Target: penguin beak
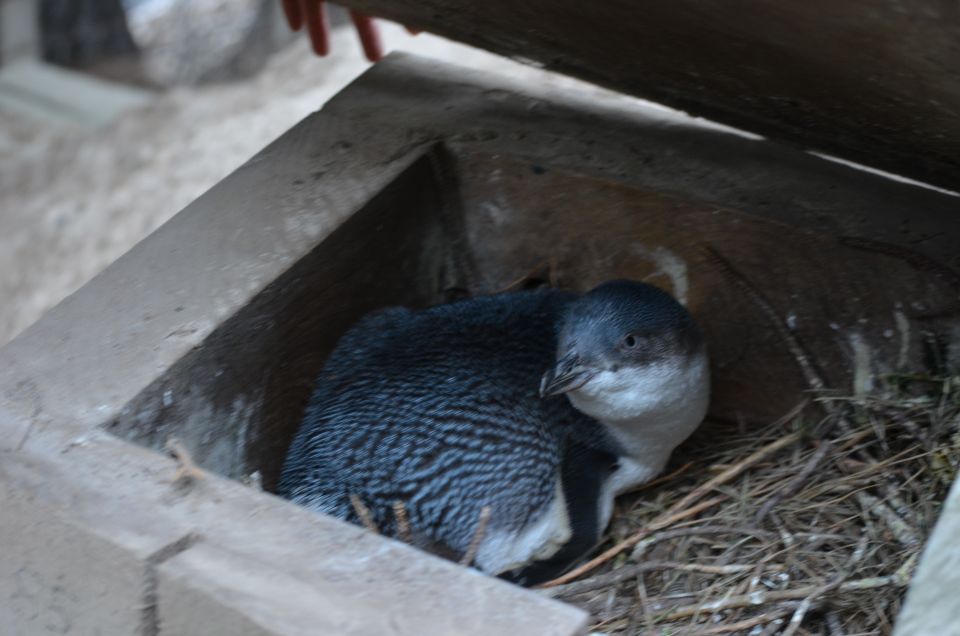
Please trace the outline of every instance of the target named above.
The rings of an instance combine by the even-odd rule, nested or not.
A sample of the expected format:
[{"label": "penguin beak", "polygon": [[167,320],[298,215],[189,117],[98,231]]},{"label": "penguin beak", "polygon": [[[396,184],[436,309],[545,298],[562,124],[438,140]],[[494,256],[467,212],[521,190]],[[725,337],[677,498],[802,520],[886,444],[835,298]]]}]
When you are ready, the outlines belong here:
[{"label": "penguin beak", "polygon": [[596,375],[596,370],[582,364],[580,358],[575,352],[571,352],[560,359],[553,368],[549,369],[542,377],[539,393],[541,398],[574,390],[580,388]]}]

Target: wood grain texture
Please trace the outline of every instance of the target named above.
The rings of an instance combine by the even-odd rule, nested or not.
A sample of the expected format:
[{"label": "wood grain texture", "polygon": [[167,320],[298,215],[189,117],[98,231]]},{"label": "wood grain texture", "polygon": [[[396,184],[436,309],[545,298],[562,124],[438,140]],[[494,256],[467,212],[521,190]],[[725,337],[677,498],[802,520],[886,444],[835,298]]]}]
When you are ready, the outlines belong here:
[{"label": "wood grain texture", "polygon": [[691,309],[705,333],[714,368],[711,413],[718,417],[763,420],[788,410],[809,387],[790,348],[768,316],[709,258],[705,248],[717,250],[769,304],[783,326],[800,341],[830,388],[848,391],[877,387],[883,375],[904,368],[922,368],[926,328],[917,323],[923,316],[957,312],[957,276],[935,276],[905,259],[874,250],[857,249],[827,228],[803,228],[682,197],[501,157],[482,154],[456,157],[473,262],[483,264],[472,281],[474,291],[487,292],[501,288],[523,273],[547,266],[559,286],[584,291],[608,279],[627,278],[645,280],[672,292]]},{"label": "wood grain texture", "polygon": [[348,6],[508,56],[535,61],[555,70],[744,129],[955,190],[960,189],[960,3],[955,0],[852,0],[840,3],[829,0],[682,0],[644,3],[633,0],[541,0],[476,2],[471,0],[345,0]]},{"label": "wood grain texture", "polygon": [[[713,416],[767,422],[794,406],[808,385],[778,327],[708,257],[706,247],[717,251],[768,301],[772,312],[803,344],[830,386],[845,392],[867,387],[892,370],[926,368],[932,338],[949,355],[959,355],[955,326],[960,288],[956,198],[886,180],[779,147],[704,128],[653,119],[624,97],[559,95],[429,61],[396,56],[379,65],[259,160],[223,184],[271,209],[296,236],[309,228],[293,221],[334,201],[350,203],[355,212],[280,274],[128,404],[107,430],[153,448],[162,448],[169,436],[180,437],[202,467],[239,479],[258,471],[267,490],[272,487],[317,373],[341,334],[365,312],[392,305],[420,306],[440,301],[451,286],[477,294],[501,290],[531,272],[541,275],[549,267],[560,286],[581,291],[609,278],[628,277],[657,283],[685,301],[703,326],[714,361]],[[344,147],[363,158],[362,168],[376,172],[398,163],[406,166],[384,187],[356,192],[370,177],[343,163]],[[246,258],[256,262],[272,249],[269,242]],[[307,139],[313,151],[290,159]],[[227,271],[241,271],[247,260],[237,258]],[[230,234],[217,249],[237,249]],[[276,175],[276,161],[290,163],[282,177]]]},{"label": "wood grain texture", "polygon": [[258,294],[252,302],[220,325],[199,348],[193,350],[147,388],[106,428],[116,435],[159,449],[171,436],[182,440],[200,466],[241,480],[258,470],[267,489],[273,486],[320,369],[342,333],[365,313],[390,305],[424,306],[439,300],[449,264],[448,249],[452,244],[438,212],[444,205],[436,155],[429,152],[360,209],[320,245]]}]

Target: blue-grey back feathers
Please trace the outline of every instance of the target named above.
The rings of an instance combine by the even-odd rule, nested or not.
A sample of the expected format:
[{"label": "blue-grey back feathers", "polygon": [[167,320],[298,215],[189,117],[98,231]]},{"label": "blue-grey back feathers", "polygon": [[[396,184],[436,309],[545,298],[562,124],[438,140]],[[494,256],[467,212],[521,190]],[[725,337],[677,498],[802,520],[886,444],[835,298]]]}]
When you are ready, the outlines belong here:
[{"label": "blue-grey back feathers", "polygon": [[[541,376],[570,351],[578,362],[615,370],[626,365],[639,366],[702,347],[702,337],[685,309],[665,291],[630,281],[611,281],[582,296],[550,289],[474,298],[417,311],[391,307],[365,317],[341,339],[322,370],[299,431],[289,450],[278,493],[316,510],[356,522],[359,516],[351,498],[360,501],[383,534],[397,534],[395,503],[403,503],[416,543],[454,556],[463,553],[473,539],[483,507],[490,506],[489,531],[517,533],[545,514],[561,476],[573,537],[554,557],[516,575],[516,580],[530,582],[556,573],[594,544],[603,528],[596,501],[622,450],[603,426],[574,408],[565,395],[539,398]],[[651,343],[646,349],[638,344],[648,337]]]},{"label": "blue-grey back feathers", "polygon": [[424,545],[439,545],[457,553],[467,550],[483,506],[491,506],[490,529],[518,530],[534,520],[552,499],[567,438],[604,438],[598,424],[575,410],[563,396],[542,400],[537,393],[541,374],[554,360],[556,345],[555,326],[576,296],[553,289],[476,298],[415,312],[393,307],[364,318],[342,338],[323,369],[300,430],[289,452],[279,488],[279,493],[305,505],[345,519],[358,520],[349,496],[355,495],[370,512],[383,533],[395,533],[394,502],[404,503],[415,538]]}]

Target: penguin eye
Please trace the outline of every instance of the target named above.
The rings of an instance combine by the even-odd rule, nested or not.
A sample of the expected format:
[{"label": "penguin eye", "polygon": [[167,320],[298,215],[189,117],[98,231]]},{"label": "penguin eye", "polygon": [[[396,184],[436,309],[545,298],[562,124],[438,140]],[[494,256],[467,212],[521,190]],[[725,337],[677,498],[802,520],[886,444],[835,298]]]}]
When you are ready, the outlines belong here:
[{"label": "penguin eye", "polygon": [[623,338],[622,343],[623,347],[627,349],[635,349],[639,346],[640,342],[639,338],[633,334],[629,334]]}]

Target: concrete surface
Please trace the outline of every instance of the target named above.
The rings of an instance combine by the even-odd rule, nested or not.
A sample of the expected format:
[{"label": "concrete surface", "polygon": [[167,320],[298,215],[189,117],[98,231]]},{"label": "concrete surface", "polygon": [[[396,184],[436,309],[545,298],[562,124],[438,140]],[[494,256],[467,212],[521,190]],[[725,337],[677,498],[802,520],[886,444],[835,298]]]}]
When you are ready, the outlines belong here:
[{"label": "concrete surface", "polygon": [[584,624],[584,613],[342,523],[312,514],[288,503],[209,474],[189,489],[172,484],[177,465],[170,459],[95,431],[79,436],[53,423],[35,430],[17,453],[2,456],[0,480],[13,497],[30,505],[13,507],[22,517],[0,516],[0,534],[22,550],[1,555],[0,620],[15,633],[32,634],[69,625],[72,634],[168,634],[177,636],[216,634],[313,634],[326,625],[343,634],[485,634],[489,633],[574,634]]},{"label": "concrete surface", "polygon": [[[352,29],[335,29],[329,58],[313,57],[303,33],[293,45],[275,55],[264,70],[248,82],[175,89],[97,131],[69,130],[44,125],[11,111],[0,111],[0,296],[0,344],[4,343],[85,282],[289,128],[314,111],[368,68]],[[387,49],[405,50],[523,78],[532,85],[584,87],[584,83],[548,73],[536,73],[521,64],[427,34],[413,37],[396,25],[381,23]]]},{"label": "concrete surface", "polygon": [[0,539],[4,547],[0,557],[0,605],[6,634],[46,633],[51,634],[136,634],[141,623],[144,565],[152,551],[162,547],[143,535],[120,537],[108,530],[88,527],[74,517],[61,515],[33,498],[30,493],[30,486],[19,481],[21,477],[6,467],[0,470],[0,505],[4,519],[0,526]]},{"label": "concrete surface", "polygon": [[0,110],[6,111],[54,125],[73,126],[94,130],[101,129],[122,114],[132,109],[143,107],[154,98],[150,92],[120,84],[106,81],[33,60],[19,60],[0,68]]},{"label": "concrete surface", "polygon": [[[73,569],[89,569],[84,534],[108,537],[111,547],[127,553],[134,573],[118,568],[117,577],[140,576],[137,607],[142,633],[160,632],[206,601],[242,612],[224,631],[241,624],[258,625],[275,633],[305,633],[314,627],[315,610],[293,615],[281,611],[288,589],[303,590],[305,607],[335,607],[345,633],[384,633],[384,615],[370,608],[390,609],[393,630],[402,633],[481,633],[512,631],[565,634],[576,632],[585,623],[582,613],[332,521],[323,521],[291,505],[211,476],[184,497],[170,483],[175,469],[170,459],[122,443],[98,430],[158,376],[204,342],[205,338],[417,158],[395,150],[399,139],[374,132],[353,131],[356,146],[336,146],[347,129],[335,117],[313,117],[310,135],[296,128],[241,169],[230,179],[171,221],[3,350],[0,386],[4,456],[0,466],[3,482],[57,520],[77,529],[76,547],[57,558],[60,570],[36,568],[43,594],[54,595]],[[189,567],[192,557],[164,565],[180,551],[203,545],[233,556],[223,570],[201,568],[208,578],[178,575],[177,563]],[[252,591],[234,588],[244,580],[254,581],[252,572],[262,572],[263,582],[293,581],[275,589],[252,588],[263,606],[229,601]],[[290,180],[314,173],[319,159],[331,168],[309,192],[288,188]],[[141,554],[129,550],[129,537],[146,537],[162,548]],[[0,526],[28,541],[19,524],[3,517]],[[195,594],[163,596],[179,584],[194,586]],[[16,618],[35,627],[39,614],[29,613]],[[128,601],[119,600],[127,609],[125,621],[134,617]],[[194,634],[217,630],[204,623]],[[274,564],[276,574],[263,570],[264,563]],[[196,546],[184,538],[199,536]],[[6,567],[24,567],[17,559]]]},{"label": "concrete surface", "polygon": [[26,59],[34,59],[39,55],[40,47],[39,34],[36,26],[39,0],[3,0],[0,4],[0,68],[5,65],[17,60]]}]

